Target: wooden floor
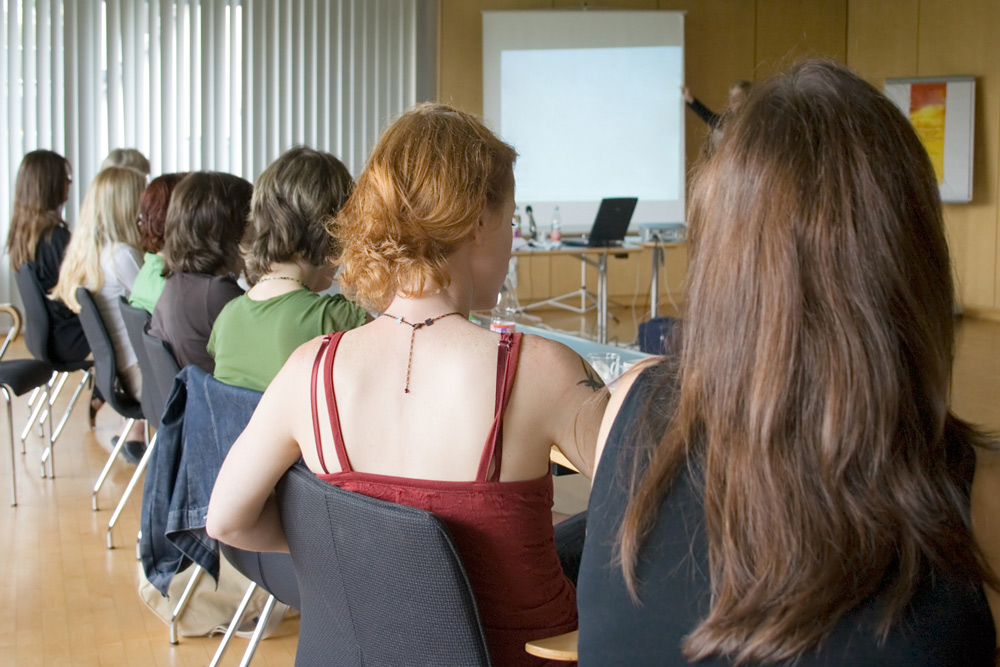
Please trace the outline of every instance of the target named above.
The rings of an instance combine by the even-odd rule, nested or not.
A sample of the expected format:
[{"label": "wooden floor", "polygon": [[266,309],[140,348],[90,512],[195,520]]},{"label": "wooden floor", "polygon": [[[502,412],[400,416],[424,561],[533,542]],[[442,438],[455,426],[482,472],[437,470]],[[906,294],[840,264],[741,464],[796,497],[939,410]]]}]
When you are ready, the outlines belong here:
[{"label": "wooden floor", "polygon": [[[114,532],[116,549],[106,550],[104,540],[106,523],[134,468],[118,462],[102,491],[100,512],[90,511],[90,489],[107,456],[109,440],[121,423],[107,408],[100,413],[96,432],[87,428],[85,404],[80,403],[57,446],[56,479],[41,479],[38,461],[42,444],[36,434],[29,438],[26,455],[16,455],[19,506],[0,508],[0,646],[0,665],[207,665],[218,643],[218,638],[183,638],[177,646],[169,646],[167,627],[147,609],[137,594],[139,576],[133,541],[138,529],[139,493],[128,505]],[[962,326],[953,390],[957,414],[1000,433],[1000,323],[967,320]],[[1000,556],[1000,456],[984,457],[976,488],[976,521],[988,550]],[[256,665],[293,665],[298,624],[294,619],[281,624],[276,637],[263,641],[254,660]],[[643,313],[616,307],[609,338],[631,342]],[[546,314],[547,323],[570,329],[593,330],[593,320],[562,313]],[[9,492],[9,457],[3,442],[0,469],[0,490]],[[236,639],[225,664],[236,665],[246,640]],[[27,413],[23,397],[15,405],[15,425],[23,425]],[[22,344],[8,352],[8,358],[28,356]],[[579,488],[567,493],[578,497]]]}]

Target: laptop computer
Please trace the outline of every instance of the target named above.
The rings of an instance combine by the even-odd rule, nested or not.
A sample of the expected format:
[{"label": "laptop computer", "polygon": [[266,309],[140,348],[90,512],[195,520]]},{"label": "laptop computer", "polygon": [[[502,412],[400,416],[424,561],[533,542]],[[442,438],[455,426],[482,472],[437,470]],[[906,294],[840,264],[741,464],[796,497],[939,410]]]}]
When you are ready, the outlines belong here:
[{"label": "laptop computer", "polygon": [[563,238],[561,242],[562,246],[589,247],[610,247],[622,245],[625,236],[638,200],[635,196],[623,198],[606,198],[602,200],[590,233],[584,237]]}]

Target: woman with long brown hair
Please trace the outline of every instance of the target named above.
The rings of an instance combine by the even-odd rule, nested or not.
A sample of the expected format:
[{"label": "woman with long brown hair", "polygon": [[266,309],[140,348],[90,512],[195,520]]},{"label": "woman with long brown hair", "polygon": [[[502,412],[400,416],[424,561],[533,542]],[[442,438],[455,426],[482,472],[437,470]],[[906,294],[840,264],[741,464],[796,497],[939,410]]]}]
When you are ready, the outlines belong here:
[{"label": "woman with long brown hair", "polygon": [[[50,150],[36,150],[28,153],[23,158],[16,177],[14,199],[6,247],[10,257],[12,270],[16,272],[28,263],[46,295],[56,286],[63,258],[70,241],[70,231],[62,216],[63,206],[67,200],[72,181],[70,164],[63,156]],[[84,360],[90,353],[78,316],[58,300],[47,300],[50,325],[49,353],[55,359],[66,362]]]},{"label": "woman with long brown hair", "polygon": [[996,582],[971,534],[969,497],[976,447],[984,438],[949,412],[948,393],[954,342],[954,291],[936,180],[925,151],[903,114],[876,89],[839,65],[818,61],[803,64],[759,87],[730,121],[717,151],[696,175],[691,198],[691,252],[681,354],[632,375],[613,395],[602,429],[579,586],[580,664],[767,664],[795,660],[797,665],[993,665],[995,635],[982,587]]}]

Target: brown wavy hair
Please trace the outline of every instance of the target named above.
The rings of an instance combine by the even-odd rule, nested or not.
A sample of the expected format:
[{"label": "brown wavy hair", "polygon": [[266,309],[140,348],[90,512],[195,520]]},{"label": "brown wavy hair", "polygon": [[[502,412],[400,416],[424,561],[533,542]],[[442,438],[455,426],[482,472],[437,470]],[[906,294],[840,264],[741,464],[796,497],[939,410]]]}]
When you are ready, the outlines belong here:
[{"label": "brown wavy hair", "polygon": [[183,178],[172,193],[165,222],[163,252],[165,277],[173,273],[196,273],[219,275],[240,271],[239,245],[244,232],[252,194],[252,185],[243,178],[222,172],[192,172]]},{"label": "brown wavy hair", "polygon": [[246,238],[241,248],[248,278],[252,284],[271,270],[272,263],[290,261],[298,255],[314,266],[321,266],[332,260],[340,249],[327,231],[326,220],[340,210],[352,190],[354,182],[346,166],[332,154],[299,146],[290,149],[268,166],[258,179],[254,187]]},{"label": "brown wavy hair", "polygon": [[499,205],[512,186],[512,171],[517,152],[497,137],[477,117],[444,105],[426,103],[410,108],[384,131],[359,178],[355,189],[330,229],[343,249],[338,262],[343,268],[339,278],[342,289],[367,309],[382,312],[396,294],[419,296],[428,284],[447,285],[450,280],[446,267],[446,258],[469,238],[483,209]]},{"label": "brown wavy hair", "polygon": [[65,203],[70,179],[70,164],[61,154],[48,150],[35,150],[24,155],[16,176],[13,207],[6,246],[10,257],[12,269],[16,271],[25,263],[34,260],[37,246],[40,240],[49,238],[56,227],[67,225],[61,218],[61,207]]},{"label": "brown wavy hair", "polygon": [[152,180],[142,194],[139,205],[139,227],[143,247],[146,252],[156,253],[161,250],[164,240],[164,225],[168,208],[172,193],[177,184],[186,176],[188,172],[163,174]]},{"label": "brown wavy hair", "polygon": [[[953,283],[936,180],[924,148],[901,112],[877,90],[839,64],[815,61],[802,64],[756,88],[727,127],[717,151],[698,173],[691,191],[691,253],[681,354],[671,384],[677,389],[672,420],[655,438],[645,466],[638,463],[621,532],[621,561],[629,591],[642,599],[635,568],[660,505],[675,478],[692,463],[704,473],[704,518],[709,544],[711,607],[683,644],[690,661],[721,655],[740,663],[791,660],[819,644],[846,613],[877,591],[885,600],[882,635],[899,619],[921,577],[932,567],[978,585],[996,581],[971,535],[969,501],[975,446],[985,439],[950,413],[948,393],[955,337]],[[650,406],[639,424],[657,420]]]}]

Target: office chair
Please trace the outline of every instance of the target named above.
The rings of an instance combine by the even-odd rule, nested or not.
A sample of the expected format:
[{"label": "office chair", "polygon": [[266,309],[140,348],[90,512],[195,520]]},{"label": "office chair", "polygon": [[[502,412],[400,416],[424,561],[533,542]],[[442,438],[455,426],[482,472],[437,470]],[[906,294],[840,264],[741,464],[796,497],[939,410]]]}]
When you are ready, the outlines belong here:
[{"label": "office chair", "polygon": [[321,480],[300,462],[283,476],[277,488],[279,509],[299,585],[301,618],[296,666],[335,664],[348,667],[366,665],[491,665],[491,659],[471,586],[446,525],[432,513],[346,491]]},{"label": "office chair", "polygon": [[[18,396],[35,389],[46,387],[36,398],[40,403],[48,400],[47,384],[53,373],[53,367],[48,362],[35,359],[19,359],[15,360],[0,361],[0,391],[5,401],[9,433],[11,460],[11,506],[17,506],[16,485],[16,459],[11,398],[12,394]],[[21,328],[21,316],[19,311],[10,304],[0,304],[0,311],[11,317],[12,323],[0,350],[0,359],[6,351],[11,341],[17,337]],[[51,435],[51,420],[49,420],[49,427]]]},{"label": "office chair", "polygon": [[[97,495],[109,472],[125,443],[125,438],[136,420],[144,417],[141,404],[128,394],[119,378],[114,346],[98,308],[90,291],[82,287],[77,289],[77,298],[81,306],[80,319],[94,358],[94,376],[98,387],[108,404],[126,420],[116,443],[93,488],[92,503],[93,510],[97,510]],[[129,484],[123,497],[120,507],[130,494],[133,485]],[[108,547],[111,548],[109,526],[108,539]]]},{"label": "office chair", "polygon": [[[45,477],[45,463],[52,453],[52,446],[61,434],[76,402],[85,385],[91,380],[93,362],[89,360],[69,361],[55,358],[50,352],[51,325],[44,292],[33,269],[33,263],[29,262],[22,265],[14,275],[25,309],[25,342],[34,359],[50,364],[54,371],[49,381],[48,400],[43,402],[36,396],[34,401],[28,401],[35,406],[21,434],[21,447],[24,452],[24,441],[38,417],[44,419],[61,391],[71,372],[83,371],[83,376],[77,385],[68,405],[57,425],[50,433],[50,442],[42,456],[42,476]],[[50,464],[50,471],[54,477],[54,467]]]}]

